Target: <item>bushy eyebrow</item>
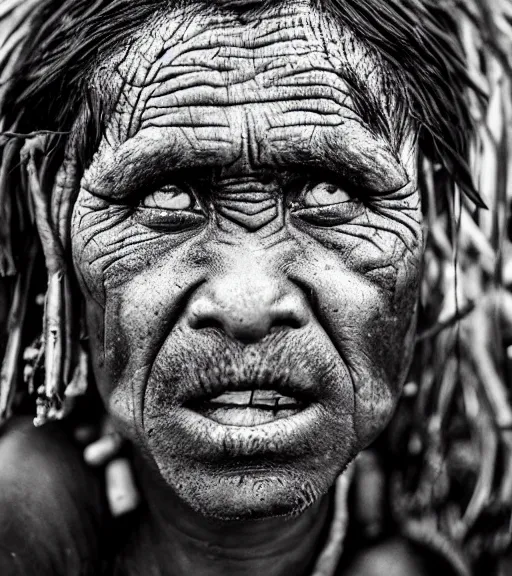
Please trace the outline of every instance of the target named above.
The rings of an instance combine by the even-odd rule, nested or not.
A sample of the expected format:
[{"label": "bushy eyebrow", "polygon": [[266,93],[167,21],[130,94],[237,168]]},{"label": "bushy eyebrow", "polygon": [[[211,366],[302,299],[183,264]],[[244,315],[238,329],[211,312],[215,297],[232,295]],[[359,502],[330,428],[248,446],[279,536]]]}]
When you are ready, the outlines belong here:
[{"label": "bushy eyebrow", "polygon": [[[407,109],[398,101],[393,101],[393,107],[386,108],[383,103],[357,74],[344,74],[353,109],[360,119],[363,131],[373,136],[376,149],[387,147],[397,160],[397,166],[402,141],[410,133],[411,127]],[[204,167],[204,163],[180,165],[184,158],[181,151],[168,148],[161,159],[157,157],[141,157],[139,162],[136,153],[128,159],[121,157],[112,170],[116,183],[111,189],[114,196],[116,187],[123,188],[128,194],[133,186],[139,187],[155,183],[169,172],[169,167],[180,166],[179,169],[192,169]],[[88,167],[107,131],[105,109],[110,105],[105,102],[105,95],[94,88],[88,87],[84,92],[84,100],[73,130],[74,134],[79,164],[84,172]],[[318,148],[307,156],[298,154],[294,159],[294,148],[290,146],[290,166],[299,166],[304,164],[317,167],[327,163],[331,150]],[[137,174],[132,174],[125,186],[123,174],[116,174],[120,167],[127,164],[138,165]],[[340,167],[331,162],[327,168],[338,172]],[[108,168],[104,176],[109,179]],[[393,114],[393,122],[389,119]]]},{"label": "bushy eyebrow", "polygon": [[[177,174],[190,173],[220,169],[231,161],[228,155],[231,149],[227,146],[225,152],[219,147],[214,147],[209,153],[190,147],[188,140],[177,131],[169,133],[138,134],[114,150],[102,147],[85,175],[84,186],[93,194],[115,200],[120,200],[156,189],[170,182]],[[386,141],[358,123],[346,128],[354,138],[355,144],[343,146],[343,138],[329,137],[310,146],[305,139],[295,145],[288,142],[276,140],[268,145],[260,165],[255,165],[256,169],[281,171],[300,170],[306,167],[329,171],[345,181],[351,181],[354,185],[375,188],[382,187],[388,189],[399,188],[407,183],[407,175],[405,169]],[[283,150],[278,146],[283,143]]]}]

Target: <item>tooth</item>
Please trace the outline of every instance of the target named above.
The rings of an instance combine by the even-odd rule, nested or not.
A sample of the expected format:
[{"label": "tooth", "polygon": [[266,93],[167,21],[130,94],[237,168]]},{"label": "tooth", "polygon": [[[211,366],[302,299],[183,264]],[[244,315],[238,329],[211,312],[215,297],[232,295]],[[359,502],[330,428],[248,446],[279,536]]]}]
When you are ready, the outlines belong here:
[{"label": "tooth", "polygon": [[297,401],[293,398],[280,394],[273,390],[257,390],[253,389],[252,391],[230,391],[210,400],[210,403],[218,405],[230,405],[244,407],[253,407],[268,408],[274,411],[280,410],[284,407],[297,405]]},{"label": "tooth", "polygon": [[227,392],[217,397],[210,400],[210,403],[219,404],[231,404],[235,405],[246,406],[249,404],[251,393],[250,391],[245,391],[241,392]]},{"label": "tooth", "polygon": [[253,399],[253,403],[257,405],[264,406],[274,406],[275,399],[281,397],[281,395],[274,391],[270,390],[256,390]]}]

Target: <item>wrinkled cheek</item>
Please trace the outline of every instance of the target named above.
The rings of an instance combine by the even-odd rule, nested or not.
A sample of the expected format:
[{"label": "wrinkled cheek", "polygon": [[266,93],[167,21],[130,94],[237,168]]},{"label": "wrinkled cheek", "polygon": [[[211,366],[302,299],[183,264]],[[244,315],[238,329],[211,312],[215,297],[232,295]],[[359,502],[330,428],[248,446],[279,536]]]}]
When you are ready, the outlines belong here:
[{"label": "wrinkled cheek", "polygon": [[346,356],[354,385],[355,400],[354,407],[354,426],[361,448],[368,445],[387,425],[396,407],[412,356],[416,323],[415,306],[413,310],[404,311],[404,317],[397,317],[392,314],[386,318],[385,313],[361,325],[366,340],[354,338],[353,344],[347,346]]},{"label": "wrinkled cheek", "polygon": [[89,345],[96,386],[105,406],[108,411],[129,434],[139,427],[140,417],[140,396],[146,376],[141,369],[133,369],[125,359],[130,356],[124,330],[120,322],[119,306],[117,300],[108,300],[105,307],[101,306],[92,299],[88,299],[86,306],[87,327],[89,338]]},{"label": "wrinkled cheek", "polygon": [[[142,274],[132,270],[128,278],[118,274],[118,286],[103,281],[104,275],[102,269],[92,273],[94,266],[77,266],[82,273],[83,289],[87,304],[87,322],[95,376],[100,394],[110,414],[117,418],[118,422],[133,439],[140,438],[143,426],[143,408],[145,391],[152,365],[162,345],[177,322],[182,309],[182,301],[188,291],[201,277],[200,271],[191,266],[188,252],[167,256],[157,263],[147,265]],[[91,284],[104,286],[101,302],[90,295],[88,288]],[[187,269],[186,281],[175,271]]]},{"label": "wrinkled cheek", "polygon": [[361,370],[360,378],[356,385],[354,425],[361,447],[367,446],[383,431],[393,414],[398,402],[411,360],[416,324],[416,315],[414,311],[410,317],[409,328],[403,337],[395,339],[390,338],[388,346],[380,345],[380,355],[389,359],[374,364],[373,369]]},{"label": "wrinkled cheek", "polygon": [[355,426],[361,445],[367,445],[385,428],[395,409],[411,362],[415,340],[417,309],[417,285],[413,281],[402,294],[397,306],[395,298],[383,298],[381,313],[368,324],[369,334],[367,345],[360,347],[367,352],[360,353],[360,364],[356,369],[354,378],[356,379]]},{"label": "wrinkled cheek", "polygon": [[82,292],[86,302],[86,317],[90,351],[97,389],[109,413],[117,419],[127,433],[139,427],[141,418],[140,399],[147,375],[144,370],[147,363],[142,359],[150,342],[148,331],[148,318],[140,313],[131,302],[127,302],[123,297],[123,290],[117,291],[105,290],[103,268],[92,260],[84,258],[89,250],[83,250],[83,239],[79,236],[75,239],[73,248],[75,267]]},{"label": "wrinkled cheek", "polygon": [[[98,390],[108,411],[130,430],[138,427],[141,420],[141,396],[147,376],[148,359],[153,344],[151,335],[156,316],[148,317],[147,295],[152,294],[156,305],[161,303],[151,286],[144,285],[141,290],[130,285],[134,272],[128,265],[134,260],[141,261],[138,250],[132,249],[121,258],[117,258],[120,250],[115,247],[125,236],[130,239],[130,229],[120,214],[94,212],[77,202],[73,213],[72,230],[72,250],[75,272],[86,302],[86,318],[93,369]],[[107,281],[109,277],[116,279],[118,286],[112,290]],[[106,267],[112,263],[116,264],[110,266],[110,277],[106,273]]]},{"label": "wrinkled cheek", "polygon": [[369,444],[384,428],[391,417],[398,401],[411,359],[414,345],[418,296],[419,274],[415,259],[396,269],[393,292],[386,290],[367,278],[347,271],[342,274],[324,274],[325,289],[320,311],[326,331],[331,338],[350,373],[354,390],[354,426],[360,448]]},{"label": "wrinkled cheek", "polygon": [[91,197],[81,190],[74,207],[71,222],[72,256],[74,267],[82,292],[88,300],[94,299],[100,306],[104,306],[104,262],[106,256],[115,256],[114,248],[120,237],[125,235],[127,226],[126,219],[119,207],[110,208],[98,207],[96,203],[101,204],[105,202]]},{"label": "wrinkled cheek", "polygon": [[72,252],[75,274],[79,283],[81,291],[87,302],[93,300],[100,309],[104,306],[104,292],[100,274],[99,273],[99,267],[91,264],[91,259],[84,248],[87,240],[82,232],[78,232],[73,236],[72,247]]}]

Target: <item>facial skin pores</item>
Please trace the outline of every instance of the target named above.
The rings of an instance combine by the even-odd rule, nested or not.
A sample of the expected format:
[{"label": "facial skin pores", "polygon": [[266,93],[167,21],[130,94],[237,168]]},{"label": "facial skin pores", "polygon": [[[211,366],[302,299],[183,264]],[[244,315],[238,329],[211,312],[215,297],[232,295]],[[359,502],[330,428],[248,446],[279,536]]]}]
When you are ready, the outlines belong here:
[{"label": "facial skin pores", "polygon": [[357,453],[384,428],[396,404],[411,357],[422,245],[421,208],[417,187],[415,135],[397,102],[390,73],[381,60],[348,30],[310,2],[270,5],[244,17],[203,4],[160,14],[122,50],[110,56],[94,80],[98,94],[109,106],[105,130],[98,150],[83,177],[72,217],[72,244],[75,269],[87,301],[87,317],[96,381],[109,411],[180,500],[208,517],[232,519],[298,514],[324,494]]}]

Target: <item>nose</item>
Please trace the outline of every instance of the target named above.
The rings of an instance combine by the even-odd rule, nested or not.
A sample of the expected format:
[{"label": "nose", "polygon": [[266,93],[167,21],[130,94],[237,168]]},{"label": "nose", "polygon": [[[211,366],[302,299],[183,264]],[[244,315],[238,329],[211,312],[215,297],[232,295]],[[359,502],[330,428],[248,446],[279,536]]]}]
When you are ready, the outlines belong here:
[{"label": "nose", "polygon": [[289,329],[299,329],[306,325],[309,319],[308,305],[305,298],[298,287],[291,283],[285,287],[276,280],[257,281],[253,279],[233,278],[232,276],[203,285],[190,301],[186,311],[186,318],[190,327],[195,330],[214,328],[220,330],[233,339],[245,344],[257,342],[272,332]]}]

